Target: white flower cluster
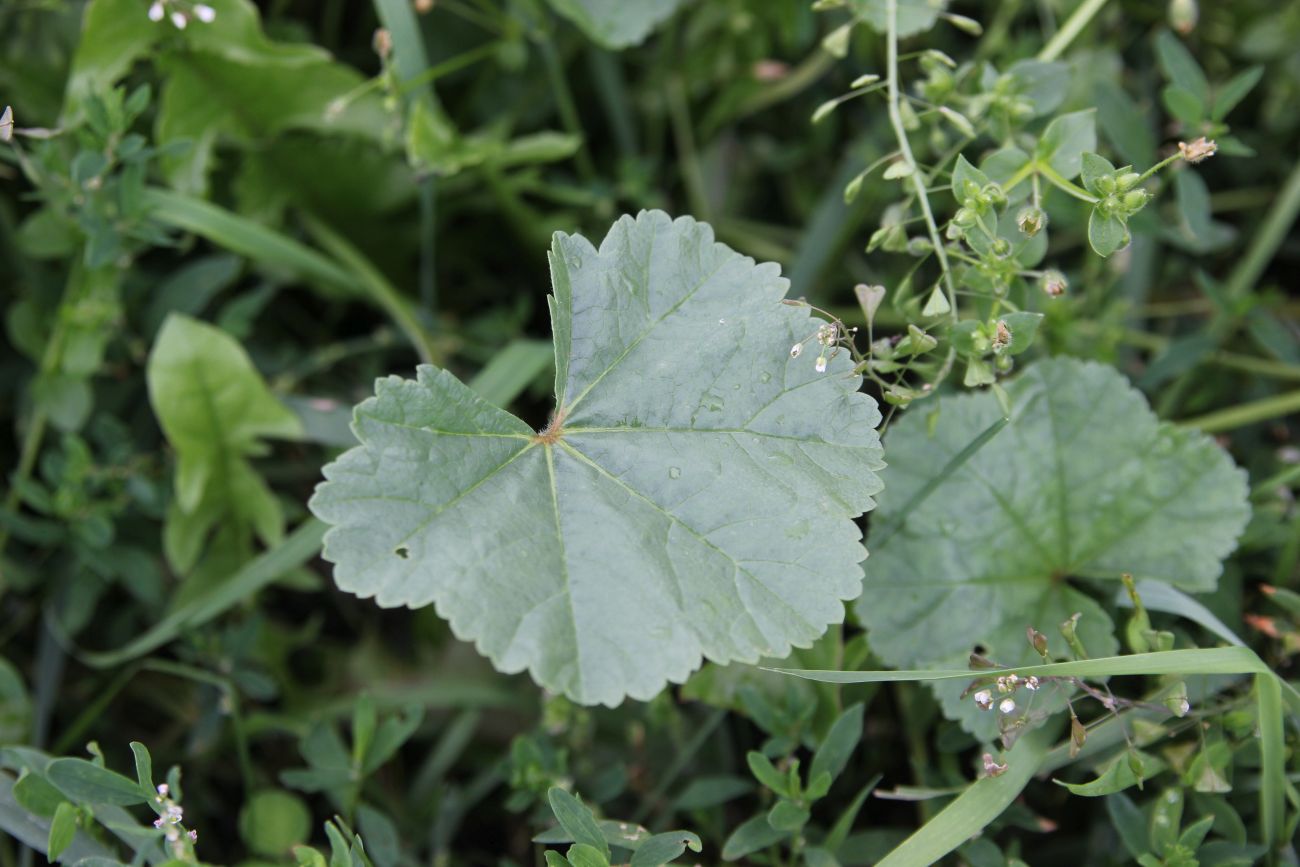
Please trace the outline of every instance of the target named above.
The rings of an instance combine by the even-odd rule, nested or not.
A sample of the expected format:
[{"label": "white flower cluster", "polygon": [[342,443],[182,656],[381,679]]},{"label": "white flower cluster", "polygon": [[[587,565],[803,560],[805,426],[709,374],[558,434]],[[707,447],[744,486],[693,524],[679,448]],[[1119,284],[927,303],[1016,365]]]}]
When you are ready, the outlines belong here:
[{"label": "white flower cluster", "polygon": [[167,17],[177,29],[185,29],[192,18],[204,23],[210,23],[215,20],[216,12],[213,7],[204,3],[183,4],[177,0],[154,0],[148,11],[148,16],[151,21],[160,22]]},{"label": "white flower cluster", "polygon": [[[815,363],[815,370],[819,373],[825,373],[829,361],[826,350],[832,348],[831,359],[840,351],[837,347],[841,337],[839,326],[833,323],[821,325],[814,335],[792,346],[790,353],[790,358],[797,358],[802,353],[805,343],[815,340],[822,348]],[[851,333],[857,329],[848,329]]]},{"label": "white flower cluster", "polygon": [[189,830],[182,834],[183,809],[180,804],[170,798],[170,790],[167,782],[157,785],[157,795],[155,802],[160,814],[154,822],[154,828],[162,830],[174,856],[179,858],[185,855],[185,838],[192,844],[197,841],[197,831]]},{"label": "white flower cluster", "polygon": [[[1030,691],[1037,691],[1041,686],[1040,680],[1035,676],[1022,678],[1015,674],[998,677],[995,684],[997,692],[1006,696],[997,703],[998,711],[1007,716],[1014,712],[1017,706],[1012,694],[1021,686]],[[984,688],[973,695],[973,699],[977,707],[982,710],[990,710],[994,705],[993,691]]]}]

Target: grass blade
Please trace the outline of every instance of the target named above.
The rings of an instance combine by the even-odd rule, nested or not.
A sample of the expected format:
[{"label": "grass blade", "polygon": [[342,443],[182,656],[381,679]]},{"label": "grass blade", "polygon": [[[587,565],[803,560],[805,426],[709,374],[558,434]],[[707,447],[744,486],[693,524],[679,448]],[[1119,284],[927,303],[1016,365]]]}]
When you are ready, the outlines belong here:
[{"label": "grass blade", "polygon": [[143,655],[173,640],[180,632],[206,623],[263,588],[287,572],[304,564],[319,552],[326,526],[312,517],[304,522],[281,543],[252,560],[228,580],[221,583],[212,591],[172,611],[145,633],[121,648],[102,652],[83,652],[77,655],[83,663],[96,668],[110,667]]},{"label": "grass blade", "polygon": [[1282,721],[1282,701],[1280,684],[1275,676],[1259,675],[1255,679],[1261,754],[1260,814],[1262,834],[1266,843],[1273,849],[1285,844],[1285,768],[1286,760]]},{"label": "grass blade", "polygon": [[422,325],[413,306],[362,252],[321,220],[305,213],[301,215],[305,226],[316,242],[351,272],[356,282],[376,304],[387,313],[407,337],[423,363],[437,363],[442,354]]},{"label": "grass blade", "polygon": [[263,265],[289,271],[317,285],[336,297],[358,296],[360,287],[348,272],[326,256],[287,236],[206,201],[170,191],[154,188],[146,191],[145,200],[153,217],[166,225],[201,236],[218,246],[244,256]]},{"label": "grass blade", "polygon": [[1225,647],[1176,650],[1034,665],[994,670],[946,669],[884,671],[854,671],[775,669],[770,670],[811,680],[838,684],[913,681],[932,681],[980,678],[1005,674],[1086,677],[1102,677],[1126,675],[1271,674],[1270,670],[1256,654],[1244,647]]},{"label": "grass blade", "polygon": [[935,863],[989,825],[1015,800],[1037,771],[1047,752],[1052,740],[1045,729],[1039,729],[1024,736],[1006,756],[1007,771],[996,777],[984,777],[971,784],[962,794],[880,861],[876,867],[903,867]]}]

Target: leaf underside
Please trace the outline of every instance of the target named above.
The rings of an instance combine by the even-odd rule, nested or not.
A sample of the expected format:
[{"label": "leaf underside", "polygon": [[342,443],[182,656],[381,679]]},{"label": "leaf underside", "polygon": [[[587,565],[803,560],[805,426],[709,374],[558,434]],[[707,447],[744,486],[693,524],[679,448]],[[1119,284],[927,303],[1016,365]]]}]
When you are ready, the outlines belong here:
[{"label": "leaf underside", "polygon": [[377,382],[377,395],[357,407],[353,428],[362,443],[328,466],[310,508],[332,527],[324,545],[339,587],[387,606],[435,604],[458,636],[474,642],[504,672],[528,670],[541,685],[584,703],[616,705],[625,695],[647,700],[669,681],[682,682],[706,657],[720,663],[786,656],[792,646],[806,646],[843,617],[843,602],[859,594],[864,551],[854,518],[873,507],[883,460],[875,428],[881,416],[843,353],[818,375],[810,352],[792,360],[788,349],[818,329],[806,308],[780,304],[788,285],[775,264],[757,264],[716,242],[707,225],[654,212],[619,219],[597,250],[582,236],[555,235],[551,256],[558,412],[542,433],[482,400],[448,372],[422,366],[415,381],[392,377]]},{"label": "leaf underside", "polygon": [[[1223,559],[1233,550],[1249,516],[1245,475],[1209,437],[1161,423],[1120,373],[1102,365],[1061,358],[1036,363],[1007,386],[1014,409],[1013,421],[910,513],[901,529],[872,552],[856,613],[870,631],[872,647],[889,665],[906,668],[964,667],[967,655],[981,645],[998,664],[1019,665],[1038,660],[1024,636],[1030,625],[1047,634],[1054,656],[1068,655],[1057,625],[1077,611],[1083,614],[1078,631],[1091,656],[1109,656],[1118,649],[1107,612],[1075,585],[1118,579],[1124,572],[1196,592],[1214,589]],[[909,413],[891,430],[888,489],[879,519],[889,524],[889,510],[904,503],[978,432],[1002,414],[992,393],[945,398],[934,436],[927,436],[925,416]],[[978,734],[990,735],[995,717],[958,698],[964,682],[935,686],[948,714]],[[1050,709],[1051,697],[1038,697],[1034,709]]]}]

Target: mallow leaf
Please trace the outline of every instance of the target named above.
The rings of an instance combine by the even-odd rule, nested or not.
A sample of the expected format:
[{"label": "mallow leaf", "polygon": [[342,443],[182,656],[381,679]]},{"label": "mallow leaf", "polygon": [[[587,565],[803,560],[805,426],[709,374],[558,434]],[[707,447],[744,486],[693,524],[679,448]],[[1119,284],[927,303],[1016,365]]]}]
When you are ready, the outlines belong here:
[{"label": "mallow leaf", "polygon": [[[1106,656],[1118,651],[1110,618],[1084,589],[1115,581],[1123,574],[1166,582],[1189,592],[1211,591],[1249,516],[1245,475],[1207,435],[1161,423],[1120,373],[1104,365],[1063,358],[1036,363],[1006,386],[1013,409],[1012,421],[907,514],[902,525],[873,549],[856,613],[868,628],[872,648],[889,665],[905,668],[964,666],[968,654],[981,645],[998,664],[1016,665],[1038,660],[1025,637],[1029,625],[1047,635],[1051,654],[1064,657],[1068,652],[1057,626],[1075,612],[1083,614],[1077,631],[1091,656]],[[928,434],[925,414],[908,414],[891,429],[887,493],[876,523],[891,528],[891,512],[910,502],[942,466],[1003,414],[993,393],[945,397],[933,434]],[[936,687],[947,713],[981,736],[991,734],[996,712],[982,712],[958,698],[966,683],[954,681]],[[1051,698],[1040,692],[1034,710],[1050,709]]]},{"label": "mallow leaf", "polygon": [[611,49],[623,49],[642,43],[652,31],[670,17],[684,0],[638,0],[634,3],[623,0],[549,0],[555,10],[578,26],[589,38],[603,47]]},{"label": "mallow leaf", "polygon": [[[435,604],[459,638],[471,640],[504,672],[528,670],[540,684],[582,703],[618,704],[625,696],[648,700],[669,681],[682,682],[706,657],[720,663],[786,656],[792,646],[807,646],[844,615],[842,602],[859,594],[864,550],[853,519],[873,506],[883,462],[875,428],[881,416],[842,352],[819,374],[814,359],[819,322],[803,307],[780,303],[788,285],[775,264],[758,264],[715,241],[708,225],[656,211],[619,219],[598,248],[580,236],[555,234],[551,254],[557,409],[542,432],[484,401],[448,372],[423,365],[414,381],[391,377],[378,381],[376,395],[356,408],[353,429],[361,444],[327,466],[310,508],[330,525],[324,553],[341,588],[386,606]],[[811,349],[792,358],[791,346],[805,340]]]},{"label": "mallow leaf", "polygon": [[[897,34],[901,39],[932,29],[947,5],[947,0],[897,0],[896,9]],[[885,33],[888,28],[888,0],[849,0],[849,7],[858,19],[865,22],[879,33]]]}]

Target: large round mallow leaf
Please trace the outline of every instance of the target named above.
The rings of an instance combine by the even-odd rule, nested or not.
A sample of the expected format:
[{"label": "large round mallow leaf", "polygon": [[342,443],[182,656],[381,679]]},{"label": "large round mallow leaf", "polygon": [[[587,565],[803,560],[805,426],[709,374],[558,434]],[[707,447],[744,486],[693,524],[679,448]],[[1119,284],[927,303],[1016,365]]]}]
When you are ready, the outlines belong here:
[{"label": "large round mallow leaf", "polygon": [[864,551],[855,518],[873,506],[883,462],[876,426],[881,416],[843,353],[817,374],[812,350],[792,359],[790,348],[817,331],[807,308],[780,303],[788,286],[775,264],[759,264],[714,241],[708,225],[655,211],[617,221],[598,249],[582,237],[556,234],[551,253],[557,411],[541,433],[482,400],[449,373],[425,365],[414,382],[391,376],[355,412],[353,428],[361,444],[330,464],[310,506],[328,524],[324,548],[339,587],[387,606],[434,604],[458,637],[471,640],[506,673],[528,669],[540,684],[582,703],[618,704],[625,696],[649,699],[670,681],[682,682],[706,657],[720,663],[785,657],[793,646],[807,646],[844,615],[843,602],[860,594]]},{"label": "large round mallow leaf", "polygon": [[[1207,436],[1161,423],[1120,373],[1106,366],[1062,358],[1036,363],[1007,386],[1014,409],[1012,421],[923,499],[891,536],[891,513],[913,499],[958,452],[1002,415],[996,398],[988,393],[945,398],[932,435],[923,412],[911,412],[890,431],[887,493],[872,523],[883,530],[865,570],[864,593],[855,606],[874,650],[890,665],[901,668],[964,667],[969,652],[982,645],[996,662],[1012,666],[1039,660],[1026,640],[1027,625],[1047,634],[1053,655],[1069,653],[1057,627],[1074,612],[1082,613],[1078,632],[1091,656],[1106,656],[1118,651],[1110,616],[1084,590],[1105,590],[1126,571],[1138,579],[1161,580],[1193,593],[1212,589],[1249,516],[1245,473]],[[985,738],[996,730],[995,712],[981,712],[959,697],[966,684],[955,680],[935,687],[948,715]],[[1034,697],[1034,711],[1059,707],[1063,699],[1041,692]]]},{"label": "large round mallow leaf", "polygon": [[595,42],[606,48],[618,50],[641,44],[655,29],[670,17],[683,4],[684,0],[586,0],[550,0],[552,7],[579,27]]}]

